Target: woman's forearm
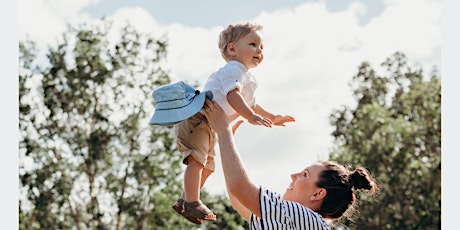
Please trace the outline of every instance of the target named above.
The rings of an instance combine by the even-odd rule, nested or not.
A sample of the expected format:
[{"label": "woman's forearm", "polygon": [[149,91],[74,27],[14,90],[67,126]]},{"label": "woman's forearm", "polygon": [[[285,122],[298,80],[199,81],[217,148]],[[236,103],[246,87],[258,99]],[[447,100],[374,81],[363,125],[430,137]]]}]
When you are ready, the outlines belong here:
[{"label": "woman's forearm", "polygon": [[231,204],[232,205],[234,209],[236,209],[241,216],[247,221],[251,220],[250,219],[250,216],[251,212],[237,199],[236,198],[233,194],[229,193],[228,193]]},{"label": "woman's forearm", "polygon": [[232,130],[230,118],[225,113],[223,110],[216,102],[206,99],[206,105],[203,112],[207,119],[211,127],[215,130],[218,135],[219,145],[223,170],[227,188],[229,195],[236,199],[239,203],[247,209],[245,216],[249,216],[247,213],[251,212],[260,217],[261,210],[260,212],[259,190],[249,179],[241,159],[234,142],[233,134],[234,130]]},{"label": "woman's forearm", "polygon": [[219,134],[219,143],[223,170],[227,188],[229,195],[234,197],[250,211],[260,217],[259,188],[252,183],[246,173],[244,166],[235,146],[232,131],[230,127],[218,133]]}]

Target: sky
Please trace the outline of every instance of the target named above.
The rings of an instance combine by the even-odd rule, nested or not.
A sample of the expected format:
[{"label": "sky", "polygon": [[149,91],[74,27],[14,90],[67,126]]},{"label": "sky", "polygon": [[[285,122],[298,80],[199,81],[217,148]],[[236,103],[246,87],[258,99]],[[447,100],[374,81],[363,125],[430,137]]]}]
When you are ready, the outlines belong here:
[{"label": "sky", "polygon": [[[37,42],[43,48],[59,40],[68,23],[74,25],[107,17],[114,21],[114,28],[129,22],[142,32],[150,33],[155,37],[166,36],[169,42],[167,59],[164,64],[173,81],[185,80],[203,85],[209,75],[225,64],[217,47],[218,34],[229,24],[251,22],[264,26],[261,34],[264,44],[264,61],[252,71],[259,83],[256,95],[258,103],[272,113],[292,115],[297,121],[282,127],[267,128],[252,126],[246,123],[239,128],[235,136],[236,144],[252,181],[283,194],[290,181],[290,174],[298,171],[313,163],[326,159],[332,147],[332,127],[329,123],[329,117],[332,112],[345,106],[353,107],[355,102],[348,84],[362,62],[367,60],[378,72],[381,63],[397,51],[403,52],[411,65],[423,68],[425,74],[429,75],[435,65],[443,73],[441,46],[443,28],[441,24],[443,6],[440,0],[377,0],[373,1],[355,0],[335,0],[245,1],[241,0],[225,1],[199,0],[195,1],[175,0],[166,1],[118,0],[19,0],[18,25],[17,29],[18,39],[22,40],[27,37]],[[225,185],[218,153],[216,159],[216,171],[205,184],[205,189],[214,194],[225,194]]]}]

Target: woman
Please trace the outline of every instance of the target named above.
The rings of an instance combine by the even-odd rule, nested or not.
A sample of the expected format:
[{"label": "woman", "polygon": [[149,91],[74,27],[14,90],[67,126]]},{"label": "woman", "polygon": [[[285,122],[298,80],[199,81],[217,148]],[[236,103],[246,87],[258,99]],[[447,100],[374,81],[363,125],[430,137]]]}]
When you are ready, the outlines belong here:
[{"label": "woman", "polygon": [[236,124],[232,131],[230,120],[217,103],[207,100],[203,112],[211,126],[218,135],[223,170],[228,193],[233,206],[250,224],[250,229],[330,229],[324,219],[336,219],[341,217],[351,210],[355,199],[354,190],[364,189],[374,193],[376,186],[375,181],[364,168],[358,168],[353,171],[337,163],[328,161],[311,165],[297,173],[291,175],[292,181],[283,196],[264,188],[255,186],[248,178],[234,142],[233,133],[240,123]]}]

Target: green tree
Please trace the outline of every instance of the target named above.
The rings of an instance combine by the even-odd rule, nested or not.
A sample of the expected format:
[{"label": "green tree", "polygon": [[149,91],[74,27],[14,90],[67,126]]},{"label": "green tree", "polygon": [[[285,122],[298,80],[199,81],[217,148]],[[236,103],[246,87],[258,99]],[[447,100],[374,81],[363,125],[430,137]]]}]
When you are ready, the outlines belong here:
[{"label": "green tree", "polygon": [[209,222],[205,221],[202,225],[203,229],[210,230],[240,230],[249,229],[249,225],[247,221],[232,207],[230,202],[228,198],[224,195],[211,195],[204,191],[202,193],[200,198],[206,201],[206,205],[217,215],[217,220],[214,222]]},{"label": "green tree", "polygon": [[335,147],[331,154],[331,159],[347,164],[364,166],[368,168],[379,184],[380,189],[375,200],[362,193],[359,209],[354,221],[344,221],[344,225],[352,229],[440,229],[441,172],[441,83],[435,72],[429,77],[424,77],[421,69],[413,69],[407,63],[407,59],[404,54],[397,52],[383,63],[384,71],[384,76],[379,76],[367,62],[362,63],[357,74],[353,78],[351,84],[358,104],[355,109],[347,107],[334,111],[331,116],[331,124],[335,126],[333,134],[335,141]]},{"label": "green tree", "polygon": [[[103,20],[98,23],[71,28],[63,34],[63,40],[54,47],[50,47],[45,58],[38,56],[39,51],[33,41],[20,41],[19,46],[19,127],[20,131],[19,152],[20,205],[19,209],[20,229],[193,229],[197,227],[175,213],[171,206],[182,191],[181,154],[177,151],[171,127],[151,126],[147,124],[153,110],[152,89],[170,82],[167,72],[161,68],[161,62],[166,58],[167,39],[156,39],[147,34],[140,34],[129,23],[121,30],[117,42],[107,37],[112,30],[111,22]],[[239,229],[244,222],[227,200],[220,196],[210,196],[204,191],[203,196],[210,200],[210,205],[221,218],[219,222],[202,224],[203,229]]]},{"label": "green tree", "polygon": [[[162,127],[148,127],[148,118],[153,109],[153,103],[150,94],[153,88],[169,82],[169,78],[158,63],[166,56],[166,42],[137,33],[129,24],[121,32],[120,40],[111,44],[107,39],[107,34],[111,27],[110,21],[103,21],[98,25],[83,25],[78,28],[71,28],[56,47],[50,47],[47,56],[47,64],[34,65],[41,60],[36,55],[33,41],[20,42],[20,104],[19,108],[20,130],[20,156],[23,163],[20,167],[21,190],[27,198],[20,201],[21,226],[30,229],[117,229],[135,225],[140,230],[146,222],[162,212],[157,207],[157,199],[161,199],[161,195],[179,191],[180,184],[175,179],[181,171],[170,130]],[[32,167],[25,165],[26,159],[33,160]]]}]

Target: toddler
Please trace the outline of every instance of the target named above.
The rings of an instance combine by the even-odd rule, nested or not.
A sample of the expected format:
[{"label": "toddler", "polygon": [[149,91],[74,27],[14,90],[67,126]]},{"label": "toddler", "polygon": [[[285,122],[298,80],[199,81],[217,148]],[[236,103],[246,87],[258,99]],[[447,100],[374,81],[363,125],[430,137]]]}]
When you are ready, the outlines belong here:
[{"label": "toddler", "polygon": [[[218,45],[226,64],[210,76],[204,86],[203,90],[212,92],[213,98],[223,109],[229,117],[233,120],[241,116],[251,124],[269,127],[273,125],[284,126],[286,122],[294,122],[295,120],[292,116],[276,115],[269,112],[255,102],[255,91],[258,85],[255,77],[247,71],[258,66],[263,60],[263,43],[260,35],[261,25],[247,23],[230,25],[220,33]],[[183,163],[187,165],[184,174],[184,189],[181,196],[173,206],[174,210],[195,224],[201,224],[203,220],[216,221],[216,215],[205,205],[199,199],[202,186],[215,168],[214,156],[215,156],[214,148],[216,140],[215,132],[210,128],[204,115],[200,112],[187,119],[175,125],[179,151],[183,153],[184,157]]]}]

